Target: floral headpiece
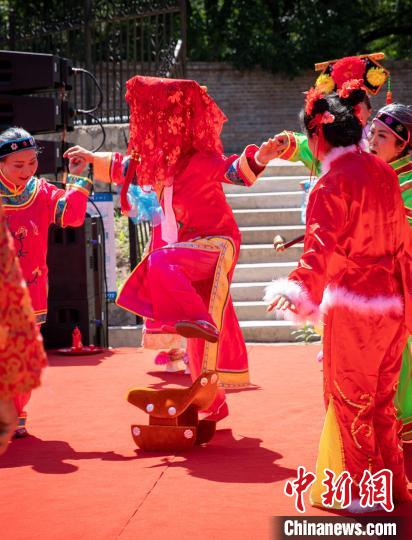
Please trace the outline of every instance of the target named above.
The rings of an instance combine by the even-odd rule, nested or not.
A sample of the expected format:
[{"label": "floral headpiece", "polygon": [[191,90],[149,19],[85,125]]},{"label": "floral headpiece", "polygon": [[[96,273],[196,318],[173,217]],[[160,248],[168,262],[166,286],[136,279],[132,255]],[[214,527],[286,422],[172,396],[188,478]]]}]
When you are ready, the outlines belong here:
[{"label": "floral headpiece", "polygon": [[363,79],[352,79],[344,82],[338,92],[339,97],[344,99],[349,97],[353,91],[361,89],[364,89]]},{"label": "floral headpiece", "polygon": [[372,53],[367,55],[345,57],[341,59],[315,64],[315,71],[322,71],[316,81],[315,86],[321,89],[324,93],[328,94],[341,88],[346,81],[355,79],[363,81],[363,85],[366,91],[373,95],[377,94],[389,76],[389,72],[377,62],[385,57],[383,53]]},{"label": "floral headpiece", "polygon": [[315,115],[313,119],[310,121],[308,125],[309,129],[313,129],[317,126],[324,124],[329,124],[334,122],[335,120],[335,116],[331,113],[328,111],[324,111],[323,113],[319,113]]},{"label": "floral headpiece", "polygon": [[346,82],[353,80],[363,80],[364,75],[366,67],[365,63],[363,59],[359,57],[354,56],[352,57],[346,57],[339,60],[333,65],[331,73],[334,80],[339,90]]},{"label": "floral headpiece", "polygon": [[304,110],[306,115],[310,116],[312,115],[315,104],[318,100],[322,99],[326,96],[325,95],[320,88],[312,87],[307,91],[305,101],[305,106]]},{"label": "floral headpiece", "polygon": [[[305,104],[305,114],[308,116],[312,116],[315,105],[318,100],[325,98],[325,95],[317,88],[311,87],[306,95]],[[336,117],[328,111],[324,111],[323,113],[317,113],[310,121],[308,125],[309,129],[313,129],[317,126],[323,124],[333,123]]]},{"label": "floral headpiece", "polygon": [[[339,97],[344,99],[349,98],[352,92],[356,90],[362,90],[366,91],[364,84],[362,79],[352,79],[354,80],[349,80],[344,83],[341,88],[338,92]],[[352,107],[354,116],[358,119],[361,124],[363,125],[361,104],[359,103]]]}]

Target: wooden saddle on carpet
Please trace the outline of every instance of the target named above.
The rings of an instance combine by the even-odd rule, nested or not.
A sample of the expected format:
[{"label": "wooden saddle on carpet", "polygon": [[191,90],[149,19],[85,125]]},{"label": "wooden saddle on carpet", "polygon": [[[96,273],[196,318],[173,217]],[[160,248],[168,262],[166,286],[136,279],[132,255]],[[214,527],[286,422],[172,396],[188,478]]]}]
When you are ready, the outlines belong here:
[{"label": "wooden saddle on carpet", "polygon": [[138,447],[147,451],[178,451],[188,449],[194,446],[210,442],[215,432],[217,422],[210,420],[199,420],[199,411],[207,409],[213,402],[216,396],[218,388],[218,376],[215,371],[204,373],[188,388],[178,389],[174,388],[157,390],[148,388],[136,388],[129,391],[127,398],[129,402],[149,414],[149,425],[132,425],[131,429],[133,438]]}]

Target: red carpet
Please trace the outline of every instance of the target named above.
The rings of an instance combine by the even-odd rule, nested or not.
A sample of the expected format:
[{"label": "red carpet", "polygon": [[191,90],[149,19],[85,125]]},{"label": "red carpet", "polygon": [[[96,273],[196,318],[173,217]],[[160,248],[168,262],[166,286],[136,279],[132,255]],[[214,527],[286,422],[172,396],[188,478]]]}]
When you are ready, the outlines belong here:
[{"label": "red carpet", "polygon": [[[316,361],[317,345],[290,345],[286,346],[249,346],[249,356],[254,389],[229,394],[230,416],[220,423],[217,434],[210,444],[181,455],[149,454],[136,450],[130,432],[130,424],[140,420],[147,421],[143,414],[124,400],[128,387],[144,385],[160,388],[171,383],[188,385],[189,379],[182,374],[166,374],[153,363],[153,353],[132,349],[119,349],[105,356],[72,358],[52,356],[41,388],[35,391],[28,409],[30,438],[13,442],[4,456],[0,458],[1,492],[0,519],[2,540],[66,540],[209,539],[273,539],[271,515],[297,515],[292,499],[283,494],[285,479],[295,476],[299,464],[313,472],[323,417],[321,365]],[[396,508],[394,515],[412,515],[412,503]],[[412,481],[412,445],[408,445],[408,473]],[[305,496],[307,515],[329,515],[309,506]]]}]

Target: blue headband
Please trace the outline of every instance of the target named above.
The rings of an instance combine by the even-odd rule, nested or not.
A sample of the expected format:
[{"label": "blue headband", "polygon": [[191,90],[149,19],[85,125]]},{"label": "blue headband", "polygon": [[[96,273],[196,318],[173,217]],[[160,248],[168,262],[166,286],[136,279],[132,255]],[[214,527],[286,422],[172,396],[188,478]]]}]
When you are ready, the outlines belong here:
[{"label": "blue headband", "polygon": [[32,136],[13,140],[4,142],[0,144],[0,158],[2,158],[13,153],[18,152],[24,150],[28,150],[30,149],[37,150],[37,146],[34,138]]}]

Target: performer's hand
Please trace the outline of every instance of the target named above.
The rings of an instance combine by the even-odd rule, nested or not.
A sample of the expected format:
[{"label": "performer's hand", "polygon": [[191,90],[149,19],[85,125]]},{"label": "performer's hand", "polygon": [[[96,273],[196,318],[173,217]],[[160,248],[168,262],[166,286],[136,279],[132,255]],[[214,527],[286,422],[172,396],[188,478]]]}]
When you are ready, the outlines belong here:
[{"label": "performer's hand", "polygon": [[271,312],[276,309],[276,310],[280,310],[285,311],[287,308],[291,311],[296,313],[296,307],[286,296],[282,295],[277,295],[274,300],[267,308],[267,312]]},{"label": "performer's hand", "polygon": [[83,148],[83,147],[77,145],[70,148],[64,153],[63,157],[67,159],[78,158],[85,160],[85,163],[92,163],[93,161],[93,157],[94,157],[92,152]]},{"label": "performer's hand", "polygon": [[80,175],[83,171],[87,163],[85,159],[83,157],[79,157],[73,156],[75,157],[70,157],[69,162],[69,172],[74,175]]},{"label": "performer's hand", "polygon": [[17,426],[17,412],[15,408],[14,404],[12,400],[0,400],[0,455],[6,451],[8,444]]},{"label": "performer's hand", "polygon": [[279,134],[274,137],[269,139],[261,145],[255,156],[259,162],[265,165],[271,160],[275,158],[280,155],[282,151],[286,148],[288,141],[286,134]]}]

